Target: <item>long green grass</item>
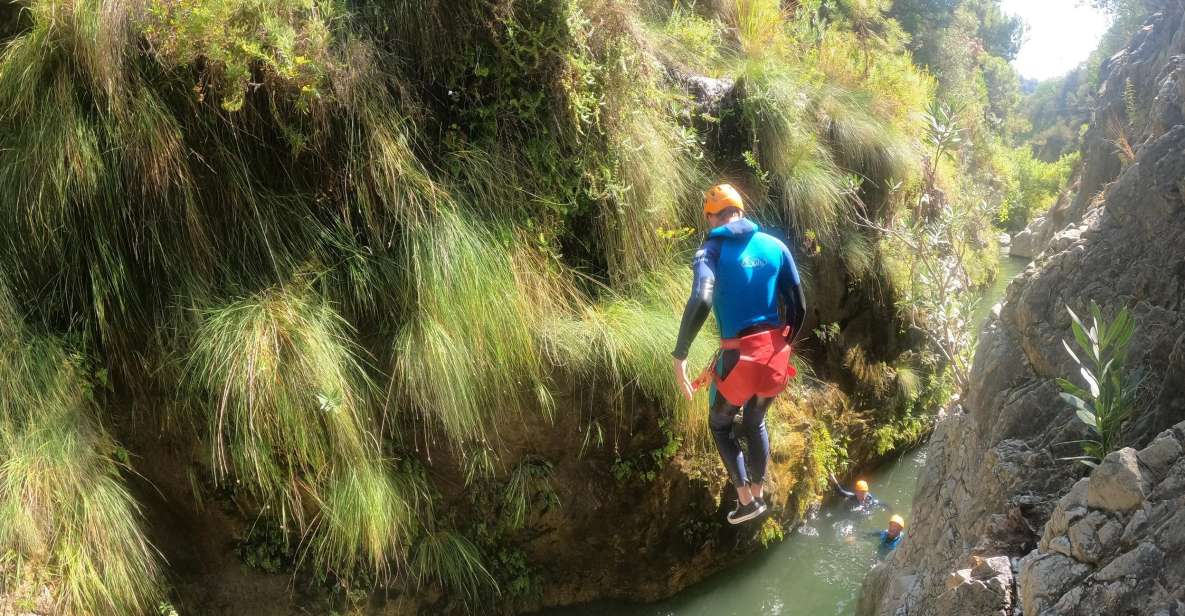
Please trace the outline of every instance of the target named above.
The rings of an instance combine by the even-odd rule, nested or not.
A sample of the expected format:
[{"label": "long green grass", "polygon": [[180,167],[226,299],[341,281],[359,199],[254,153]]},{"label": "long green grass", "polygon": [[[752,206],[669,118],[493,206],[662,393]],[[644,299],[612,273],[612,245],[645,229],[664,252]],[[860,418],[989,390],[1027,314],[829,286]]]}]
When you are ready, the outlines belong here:
[{"label": "long green grass", "polygon": [[16,557],[21,578],[6,580],[5,586],[15,593],[27,592],[38,596],[46,580],[55,606],[63,612],[111,615],[148,612],[162,596],[158,555],[145,536],[140,509],[124,484],[116,457],[117,445],[94,419],[95,411],[89,395],[90,387],[74,359],[55,340],[7,337],[0,341],[0,369],[5,376],[0,394],[0,516],[0,548]]},{"label": "long green grass", "polygon": [[210,402],[203,409],[211,446],[211,466],[219,477],[246,477],[247,485],[269,504],[281,509],[280,517],[302,517],[305,477],[334,466],[336,461],[355,462],[366,460],[377,451],[373,405],[368,404],[372,389],[351,339],[349,327],[324,301],[309,295],[305,288],[274,289],[201,311],[185,363],[186,380],[193,395]]},{"label": "long green grass", "polygon": [[[695,241],[674,230],[698,223],[701,192],[719,173],[705,152],[691,103],[665,76],[664,55],[639,27],[636,6],[614,0],[582,0],[488,7],[473,0],[350,7],[319,1],[194,0],[27,0],[26,23],[0,50],[0,399],[4,465],[0,469],[0,540],[49,583],[65,612],[140,613],[151,610],[164,577],[120,472],[121,451],[99,421],[108,409],[87,397],[86,365],[104,366],[133,395],[179,393],[170,428],[201,443],[213,474],[249,512],[272,516],[302,549],[301,566],[396,583],[437,586],[470,600],[497,590],[478,550],[460,533],[431,524],[440,499],[413,460],[430,457],[419,445],[447,438],[451,450],[482,447],[465,469],[469,484],[498,481],[498,434],[529,412],[553,418],[570,401],[601,445],[608,413],[626,414],[631,404],[657,404],[691,447],[707,447],[702,397],[685,402],[674,388],[669,359],[689,281],[684,262]],[[742,118],[754,158],[769,178],[750,177],[755,211],[835,251],[853,278],[877,276],[863,236],[852,234],[853,175],[867,193],[911,172],[898,98],[827,80],[798,36],[799,19],[775,0],[749,0],[666,27],[668,38],[708,32],[701,48],[716,74],[739,77]],[[709,360],[711,327],[694,347],[689,367],[696,372]],[[86,340],[92,357],[74,359],[57,339]],[[515,491],[538,479],[523,470]]]},{"label": "long green grass", "polygon": [[410,409],[457,441],[482,440],[496,424],[524,410],[536,408],[535,387],[547,380],[535,333],[544,315],[553,310],[562,310],[563,288],[546,272],[531,269],[540,262],[517,262],[509,236],[476,226],[455,213],[444,211],[433,223],[410,233],[403,258],[407,278],[400,301],[407,311],[406,324],[391,344],[394,369],[389,396],[402,408]]},{"label": "long green grass", "polygon": [[[638,280],[631,288],[631,296],[609,296],[598,302],[584,304],[581,309],[571,314],[554,316],[545,324],[543,340],[549,362],[560,367],[586,385],[583,389],[597,391],[595,404],[608,405],[608,411],[624,412],[626,404],[633,401],[628,395],[637,394],[658,402],[676,418],[680,430],[692,437],[692,443],[706,444],[706,424],[702,420],[702,398],[688,402],[672,385],[670,353],[678,331],[680,314],[684,301],[686,270],[672,268],[654,272]],[[712,329],[707,325],[692,347],[687,363],[691,379],[707,363],[712,353]]]},{"label": "long green grass", "polygon": [[410,565],[411,576],[422,587],[434,582],[460,595],[473,609],[481,597],[500,593],[497,583],[487,568],[477,547],[463,535],[453,530],[430,531],[421,537],[414,549]]},{"label": "long green grass", "polygon": [[308,539],[307,547],[319,566],[347,576],[356,571],[359,566],[387,581],[396,570],[407,566],[409,546],[420,531],[423,517],[429,515],[430,493],[422,477],[408,471],[398,471],[378,460],[367,460],[362,462],[340,463],[333,469],[320,501],[321,515]]}]

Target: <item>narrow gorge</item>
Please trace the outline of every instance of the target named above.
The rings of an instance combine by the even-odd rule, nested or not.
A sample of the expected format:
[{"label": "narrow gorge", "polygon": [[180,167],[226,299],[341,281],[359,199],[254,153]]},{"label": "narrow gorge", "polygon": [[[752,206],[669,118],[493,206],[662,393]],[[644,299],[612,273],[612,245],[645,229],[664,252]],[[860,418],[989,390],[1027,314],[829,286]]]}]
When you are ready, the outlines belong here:
[{"label": "narrow gorge", "polygon": [[[1063,78],[1033,83],[1014,68],[1026,40],[1024,21],[999,0],[0,0],[0,616],[529,614],[696,612],[680,599],[714,592],[706,612],[778,614],[1183,614],[1185,453],[1185,0],[1094,0],[1074,5],[1110,23],[1094,53]],[[741,525],[728,522],[745,489],[730,484],[708,424],[708,392],[683,397],[671,361],[696,254],[713,224],[704,193],[722,182],[735,187],[745,216],[789,248],[809,309],[794,342],[795,378],[769,411],[768,513]],[[1058,377],[1077,377],[1061,341],[1073,338],[1067,306],[1083,315],[1093,299],[1110,318],[1127,306],[1136,322],[1130,361],[1147,373],[1121,445],[1093,470],[1068,459],[1092,433],[1059,395]],[[871,478],[885,508],[860,517],[833,499],[833,484]],[[865,539],[893,514],[907,516],[907,540],[858,583],[877,556]],[[710,321],[690,349],[690,369],[712,368],[722,327]],[[1033,257],[981,332],[973,331],[1016,265],[1000,249]],[[788,591],[767,588],[788,558],[802,575]],[[727,600],[747,580],[748,603]]]},{"label": "narrow gorge", "polygon": [[[1185,218],[1185,3],[1161,2],[1127,47],[1104,63],[1100,101],[1084,139],[1082,179],[1072,201],[1030,265],[1010,286],[997,316],[985,327],[975,359],[970,390],[961,411],[939,422],[915,498],[910,539],[892,560],[868,574],[858,614],[1179,615],[1185,608],[1185,519],[1181,515],[1185,468],[1182,446],[1185,428]],[[1074,451],[1065,444],[1089,437],[1070,406],[1059,398],[1056,378],[1075,374],[1077,368],[1061,343],[1073,339],[1067,306],[1084,313],[1090,299],[1113,312],[1128,306],[1138,325],[1131,343],[1131,360],[1145,371],[1139,402],[1122,440],[1127,447],[1111,453],[1095,470],[1062,458]],[[1100,129],[1115,119],[1132,127],[1132,160],[1124,162],[1116,152],[1113,135]]]}]

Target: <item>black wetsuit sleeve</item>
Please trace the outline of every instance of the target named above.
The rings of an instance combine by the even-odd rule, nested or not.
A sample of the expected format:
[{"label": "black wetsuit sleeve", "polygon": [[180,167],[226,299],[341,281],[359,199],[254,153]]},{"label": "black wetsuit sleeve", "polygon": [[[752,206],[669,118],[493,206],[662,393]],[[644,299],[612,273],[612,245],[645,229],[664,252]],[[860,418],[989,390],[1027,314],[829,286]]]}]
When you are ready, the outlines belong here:
[{"label": "black wetsuit sleeve", "polygon": [[710,240],[703,244],[696,253],[692,264],[693,280],[691,293],[683,312],[675,348],[671,355],[677,359],[686,359],[691,345],[706,319],[712,306],[715,282],[715,267],[719,252],[719,246],[717,242]]},{"label": "black wetsuit sleeve", "polygon": [[806,313],[806,301],[800,281],[799,274],[792,255],[787,247],[783,244],[782,249],[783,255],[777,283],[778,291],[786,311],[787,323],[791,328],[792,336],[796,339],[805,321]]}]

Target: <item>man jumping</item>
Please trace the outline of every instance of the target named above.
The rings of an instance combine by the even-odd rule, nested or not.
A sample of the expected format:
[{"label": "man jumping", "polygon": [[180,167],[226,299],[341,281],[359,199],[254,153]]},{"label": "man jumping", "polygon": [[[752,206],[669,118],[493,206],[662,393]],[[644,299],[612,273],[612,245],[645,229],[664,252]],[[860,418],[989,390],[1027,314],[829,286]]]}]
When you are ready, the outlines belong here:
[{"label": "man jumping", "polygon": [[[686,359],[689,348],[710,311],[714,312],[721,337],[720,351],[710,374],[709,423],[717,448],[738,494],[738,507],[727,516],[730,524],[739,524],[764,514],[763,488],[769,456],[769,444],[764,417],[770,405],[795,373],[790,363],[792,335],[800,329],[805,318],[806,305],[794,260],[787,246],[744,217],[743,199],[731,185],[719,184],[705,194],[703,211],[712,230],[693,258],[693,289],[685,308],[673,357],[676,382],[689,400],[695,391],[687,376]],[[748,448],[748,464],[732,432],[734,417],[743,408],[742,428]],[[785,319],[779,311],[779,302],[785,309]]]}]

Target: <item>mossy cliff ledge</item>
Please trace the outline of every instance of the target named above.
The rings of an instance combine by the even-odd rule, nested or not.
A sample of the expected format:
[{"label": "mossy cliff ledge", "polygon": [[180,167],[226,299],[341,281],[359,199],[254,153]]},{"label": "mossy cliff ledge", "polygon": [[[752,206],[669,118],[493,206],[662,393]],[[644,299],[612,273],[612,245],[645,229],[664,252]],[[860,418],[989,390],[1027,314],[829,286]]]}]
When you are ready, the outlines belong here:
[{"label": "mossy cliff ledge", "polygon": [[[942,196],[946,248],[977,257],[968,284],[989,279],[995,250],[985,230],[987,190],[962,152],[929,147],[936,83],[909,59],[905,35],[881,2],[638,3],[613,0],[268,0],[27,0],[1,5],[0,92],[0,613],[80,614],[511,613],[602,598],[649,600],[666,596],[782,537],[815,501],[830,469],[840,473],[919,440],[952,388],[951,362],[924,342],[930,316],[916,254],[886,237]],[[685,401],[673,384],[670,357],[700,232],[703,189],[725,178],[745,192],[748,215],[787,238],[801,269],[811,311],[797,353],[802,375],[770,417],[773,516],[736,529],[723,522],[732,497],[706,428],[704,395]],[[715,333],[708,327],[691,350],[693,371],[710,362]],[[981,107],[965,121],[989,138]]]},{"label": "mossy cliff ledge", "polygon": [[[908,540],[892,559],[867,575],[858,613],[862,615],[1056,615],[1177,614],[1185,603],[1185,547],[1180,500],[1185,471],[1181,454],[1182,422],[1185,416],[1185,91],[1185,2],[1157,2],[1158,10],[1126,51],[1111,60],[1109,84],[1129,82],[1147,106],[1130,163],[1091,160],[1096,156],[1115,157],[1114,149],[1087,134],[1082,191],[1104,186],[1105,192],[1072,226],[1056,235],[1040,257],[1009,286],[1004,304],[982,333],[964,411],[939,423],[917,489]],[[1087,466],[1056,458],[1077,452],[1069,442],[1088,437],[1072,409],[1060,399],[1054,378],[1078,374],[1060,341],[1073,339],[1067,305],[1080,312],[1093,299],[1109,314],[1129,306],[1138,326],[1130,345],[1130,358],[1145,374],[1137,413],[1123,435],[1128,448],[1112,453],[1086,477]],[[1109,88],[1092,124],[1105,125],[1123,92]],[[1112,168],[1110,179],[1091,176]]]}]

